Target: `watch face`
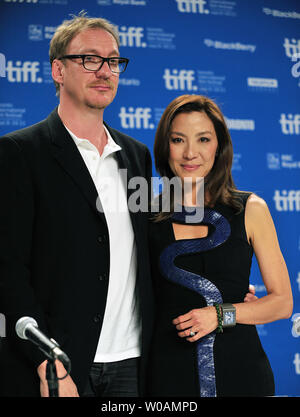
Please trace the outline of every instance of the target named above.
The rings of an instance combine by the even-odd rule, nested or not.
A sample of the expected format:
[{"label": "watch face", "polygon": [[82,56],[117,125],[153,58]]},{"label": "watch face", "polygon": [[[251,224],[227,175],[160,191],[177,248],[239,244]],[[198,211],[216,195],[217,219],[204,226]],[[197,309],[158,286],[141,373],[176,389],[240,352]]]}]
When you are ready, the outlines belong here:
[{"label": "watch face", "polygon": [[224,313],[224,323],[229,324],[233,324],[235,321],[235,317],[234,312],[229,312],[229,311]]}]

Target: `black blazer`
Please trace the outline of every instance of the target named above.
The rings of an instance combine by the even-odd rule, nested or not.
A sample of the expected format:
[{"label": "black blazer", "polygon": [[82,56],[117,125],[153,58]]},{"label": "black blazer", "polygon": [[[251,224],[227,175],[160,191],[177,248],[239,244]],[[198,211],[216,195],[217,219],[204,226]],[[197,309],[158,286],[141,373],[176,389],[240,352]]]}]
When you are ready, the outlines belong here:
[{"label": "black blazer", "polygon": [[[15,323],[23,315],[35,318],[41,330],[56,340],[70,358],[72,366],[71,375],[78,388],[79,394],[83,392],[95,353],[103,321],[108,287],[109,267],[109,238],[105,216],[96,209],[97,191],[77,147],[62,123],[56,109],[43,121],[30,127],[8,134],[0,139],[0,311],[6,315],[6,337],[2,341],[0,356],[0,396],[39,396],[39,379],[35,368],[47,358],[31,342],[19,339],[15,332]],[[137,290],[142,320],[142,357],[140,371],[140,391],[144,394],[145,372],[153,318],[153,307],[152,290],[148,260],[147,235],[147,213],[139,212],[134,214],[130,213],[137,246],[138,271],[137,276]],[[119,167],[128,169],[128,181],[135,176],[145,177],[150,183],[151,171],[151,156],[145,145],[107,126],[115,142],[123,149],[116,153]]]}]

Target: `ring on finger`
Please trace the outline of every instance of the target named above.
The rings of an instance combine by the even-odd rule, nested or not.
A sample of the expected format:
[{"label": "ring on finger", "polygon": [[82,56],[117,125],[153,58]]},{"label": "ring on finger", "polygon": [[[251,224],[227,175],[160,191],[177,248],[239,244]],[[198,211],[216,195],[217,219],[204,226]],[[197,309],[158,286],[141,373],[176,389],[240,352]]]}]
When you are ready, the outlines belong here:
[{"label": "ring on finger", "polygon": [[190,335],[188,336],[193,337],[197,334],[195,332],[191,331],[190,330]]}]

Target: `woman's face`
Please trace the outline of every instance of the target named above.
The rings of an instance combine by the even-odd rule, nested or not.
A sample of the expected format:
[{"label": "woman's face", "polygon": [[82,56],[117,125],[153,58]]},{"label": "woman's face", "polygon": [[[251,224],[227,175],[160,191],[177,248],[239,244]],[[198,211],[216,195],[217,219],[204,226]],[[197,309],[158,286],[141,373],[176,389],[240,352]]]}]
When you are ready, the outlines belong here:
[{"label": "woman's face", "polygon": [[192,178],[193,184],[197,178],[207,176],[214,164],[216,152],[218,147],[218,141],[214,126],[212,122],[205,112],[200,112],[195,111],[187,113],[181,113],[176,116],[172,122],[169,137],[169,166],[174,174],[184,180],[184,178]]}]

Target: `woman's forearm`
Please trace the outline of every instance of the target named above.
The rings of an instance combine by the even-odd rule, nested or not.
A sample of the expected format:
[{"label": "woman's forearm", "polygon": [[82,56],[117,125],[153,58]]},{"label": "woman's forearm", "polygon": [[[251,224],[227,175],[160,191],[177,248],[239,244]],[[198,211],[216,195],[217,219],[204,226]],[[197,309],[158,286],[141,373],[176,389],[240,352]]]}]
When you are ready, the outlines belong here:
[{"label": "woman's forearm", "polygon": [[271,322],[282,319],[286,319],[290,317],[292,313],[293,307],[293,300],[291,294],[278,295],[278,294],[271,293],[261,298],[251,302],[247,303],[241,303],[233,304],[236,309],[236,322],[242,324],[262,324]]}]

